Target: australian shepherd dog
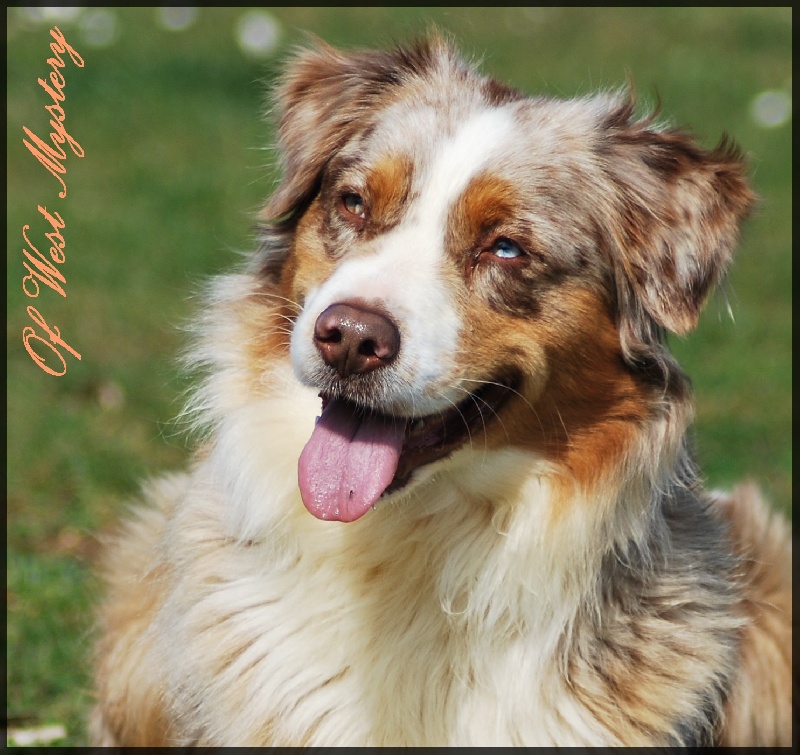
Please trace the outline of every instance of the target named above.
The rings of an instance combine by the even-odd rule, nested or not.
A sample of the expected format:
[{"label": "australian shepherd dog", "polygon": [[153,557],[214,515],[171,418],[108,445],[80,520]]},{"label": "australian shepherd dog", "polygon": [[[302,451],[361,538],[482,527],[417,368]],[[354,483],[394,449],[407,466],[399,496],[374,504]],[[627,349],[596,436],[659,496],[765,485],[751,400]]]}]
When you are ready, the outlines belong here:
[{"label": "australian shepherd dog", "polygon": [[748,484],[726,494],[703,491],[687,438],[692,413],[689,382],[664,345],[666,332],[685,334],[694,327],[705,299],[725,271],[752,200],[741,155],[727,139],[710,151],[652,116],[638,116],[630,95],[610,93],[564,100],[524,94],[478,73],[437,35],[391,51],[342,52],[319,42],[293,55],[275,91],[281,179],[260,217],[258,248],[240,272],[221,277],[209,288],[190,359],[205,375],[191,407],[207,432],[188,473],[159,479],[145,490],[146,501],[108,544],[103,568],[109,589],[99,617],[92,738],[99,745],[339,745],[362,746],[792,744],[791,543],[789,529]]}]

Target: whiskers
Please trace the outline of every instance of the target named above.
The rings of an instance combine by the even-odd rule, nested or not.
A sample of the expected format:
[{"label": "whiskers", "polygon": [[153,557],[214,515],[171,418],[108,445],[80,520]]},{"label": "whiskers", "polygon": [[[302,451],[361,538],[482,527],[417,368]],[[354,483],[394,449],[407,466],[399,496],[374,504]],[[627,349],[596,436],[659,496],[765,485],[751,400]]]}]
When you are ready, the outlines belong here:
[{"label": "whiskers", "polygon": [[257,298],[265,298],[274,301],[283,303],[289,307],[295,316],[299,314],[302,310],[302,305],[296,301],[271,291],[258,290],[251,295]]},{"label": "whiskers", "polygon": [[[494,420],[502,428],[507,442],[511,442],[511,435],[508,430],[499,411],[506,403],[512,395],[517,397],[525,403],[535,416],[536,410],[529,400],[514,385],[496,380],[468,378],[460,378],[457,384],[450,387],[465,394],[465,399],[457,404],[451,401],[461,417],[466,427],[471,445],[473,444],[474,428],[460,407],[471,401],[480,417],[484,446],[486,450],[487,423]],[[485,397],[486,389],[496,388],[507,395],[501,397],[499,403],[490,401]],[[472,389],[467,388],[464,384],[471,384]]]},{"label": "whiskers", "polygon": [[257,299],[265,299],[277,305],[272,312],[274,323],[269,333],[279,333],[287,338],[280,341],[281,346],[289,348],[292,334],[297,317],[302,311],[302,306],[299,302],[276,293],[272,291],[258,290],[251,295]]}]

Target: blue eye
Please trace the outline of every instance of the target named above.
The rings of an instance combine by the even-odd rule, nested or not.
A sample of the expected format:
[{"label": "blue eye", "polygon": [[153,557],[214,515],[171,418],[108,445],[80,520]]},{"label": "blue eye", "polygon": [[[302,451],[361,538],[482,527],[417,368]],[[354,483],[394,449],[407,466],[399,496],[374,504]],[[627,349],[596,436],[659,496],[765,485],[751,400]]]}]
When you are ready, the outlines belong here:
[{"label": "blue eye", "polygon": [[514,242],[508,239],[500,238],[494,245],[491,250],[494,255],[500,259],[516,259],[524,256],[524,253],[520,247]]}]

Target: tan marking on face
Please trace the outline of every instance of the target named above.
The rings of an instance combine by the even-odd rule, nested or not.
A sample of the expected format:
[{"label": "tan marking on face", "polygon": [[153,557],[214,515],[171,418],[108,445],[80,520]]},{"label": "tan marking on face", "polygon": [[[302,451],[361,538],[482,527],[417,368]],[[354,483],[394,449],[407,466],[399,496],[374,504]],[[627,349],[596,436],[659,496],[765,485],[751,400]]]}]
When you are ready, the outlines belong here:
[{"label": "tan marking on face", "polygon": [[257,394],[261,388],[261,377],[265,365],[269,365],[276,355],[288,352],[290,319],[295,309],[278,294],[278,299],[273,285],[265,285],[262,290],[236,303],[236,318],[241,327],[241,336],[246,349],[247,361],[247,370],[252,388]]},{"label": "tan marking on face", "polygon": [[[461,318],[470,325],[465,331],[459,370],[468,375],[479,375],[485,379],[504,376],[513,370],[522,376],[521,396],[515,397],[500,411],[498,420],[487,426],[486,445],[491,448],[513,446],[526,448],[567,471],[567,484],[587,491],[603,483],[603,471],[615,466],[637,435],[639,423],[650,413],[651,389],[636,380],[624,364],[618,334],[607,295],[597,275],[586,270],[587,265],[569,265],[536,246],[533,229],[520,219],[519,194],[514,185],[503,177],[486,173],[475,178],[454,207],[449,228],[455,249],[472,249],[466,268],[474,267],[461,303]],[[502,235],[524,244],[528,258],[518,266],[478,254]],[[469,382],[464,386],[474,391],[479,384]],[[556,496],[568,501],[572,496]]]},{"label": "tan marking on face", "polygon": [[473,179],[451,212],[450,229],[456,246],[463,247],[472,245],[483,240],[485,235],[502,223],[511,221],[519,212],[518,194],[510,182],[498,176],[486,173]]},{"label": "tan marking on face", "polygon": [[324,282],[332,273],[335,268],[335,262],[326,254],[324,240],[328,234],[326,214],[318,197],[298,222],[294,243],[281,278],[281,294],[302,305],[310,291]]},{"label": "tan marking on face", "polygon": [[511,399],[499,413],[499,420],[487,426],[486,443],[489,448],[513,446],[526,448],[567,470],[569,479],[565,482],[587,491],[603,483],[603,474],[615,465],[637,435],[639,424],[649,416],[652,400],[651,389],[636,379],[623,363],[618,334],[608,307],[599,293],[576,282],[569,282],[546,294],[542,317],[525,321],[494,311],[485,305],[472,313],[463,352],[472,369],[483,375],[495,375],[515,369],[524,377],[520,395]]},{"label": "tan marking on face", "polygon": [[382,232],[397,224],[403,216],[410,193],[413,173],[413,160],[409,157],[388,155],[383,157],[370,169],[366,182],[369,219],[368,226],[375,232]]},{"label": "tan marking on face", "polygon": [[325,215],[317,198],[298,222],[292,247],[282,267],[277,289],[271,282],[265,282],[261,289],[237,305],[241,310],[238,320],[247,331],[249,364],[253,376],[257,382],[264,364],[268,364],[275,354],[288,352],[290,341],[290,331],[309,291],[318,286],[333,272],[335,264],[325,252],[323,243]]}]

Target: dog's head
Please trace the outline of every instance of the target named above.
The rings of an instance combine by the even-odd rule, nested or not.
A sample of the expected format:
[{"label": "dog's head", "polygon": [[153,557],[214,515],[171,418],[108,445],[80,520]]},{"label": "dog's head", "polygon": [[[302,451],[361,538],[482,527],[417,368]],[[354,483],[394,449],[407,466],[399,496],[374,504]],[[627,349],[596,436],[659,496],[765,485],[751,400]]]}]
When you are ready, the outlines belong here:
[{"label": "dog's head", "polygon": [[300,484],[306,506],[320,518],[357,519],[383,494],[403,487],[419,468],[469,446],[484,453],[509,444],[569,465],[578,477],[588,442],[599,459],[616,440],[610,428],[644,421],[654,409],[656,395],[676,388],[661,340],[662,329],[683,333],[695,326],[704,299],[727,267],[742,219],[752,202],[737,152],[724,144],[706,152],[683,134],[634,117],[630,97],[607,95],[563,101],[523,94],[474,72],[439,38],[391,52],[340,52],[322,44],[296,55],[276,93],[284,177],[265,210],[266,239],[258,259],[260,273],[294,304],[290,354],[298,379],[320,391],[324,411],[300,460]]}]

